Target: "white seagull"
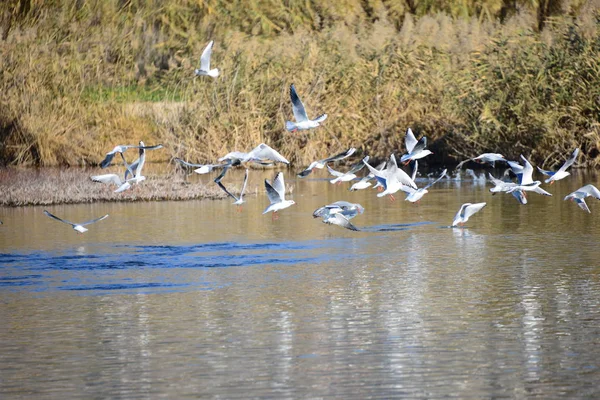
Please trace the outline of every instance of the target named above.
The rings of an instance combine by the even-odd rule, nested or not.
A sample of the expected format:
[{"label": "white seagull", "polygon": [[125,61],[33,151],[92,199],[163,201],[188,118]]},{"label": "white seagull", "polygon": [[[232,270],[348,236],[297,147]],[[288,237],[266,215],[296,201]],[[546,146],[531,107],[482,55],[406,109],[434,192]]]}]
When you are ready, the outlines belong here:
[{"label": "white seagull", "polygon": [[408,174],[398,167],[394,154],[392,154],[385,170],[381,171],[374,168],[367,163],[367,160],[363,159],[363,163],[367,166],[370,172],[374,174],[378,182],[384,187],[384,191],[377,194],[378,197],[382,197],[389,194],[392,201],[396,200],[393,195],[404,186],[408,186],[416,190],[417,186]]},{"label": "white seagull", "polygon": [[[330,174],[336,177],[329,182],[335,184],[341,184],[341,182],[347,182],[357,178],[356,173],[366,166],[363,162],[359,162],[350,167],[350,170],[346,172],[342,172],[336,171],[327,165],[327,168]],[[369,155],[364,158],[368,161]]]},{"label": "white seagull", "polygon": [[532,191],[542,195],[548,196],[552,196],[552,194],[539,187],[541,185],[541,181],[537,180],[533,182],[533,168],[529,161],[522,155],[520,156],[524,164],[525,165],[521,166],[517,163],[513,162],[508,162],[510,167],[513,171],[519,178],[519,184],[511,188],[506,192],[511,193],[519,190],[523,191],[523,196],[526,197],[524,192],[528,191]]},{"label": "white seagull", "polygon": [[307,115],[303,104],[299,97],[293,84],[290,84],[290,94],[292,105],[292,109],[294,117],[297,122],[286,121],[286,129],[291,132],[294,132],[298,130],[305,130],[318,127],[327,117],[327,114],[323,114],[319,116],[313,120],[310,120]]},{"label": "white seagull", "polygon": [[411,129],[408,127],[405,138],[405,145],[407,150],[407,154],[403,155],[400,161],[406,164],[412,160],[417,160],[427,156],[427,155],[434,154],[429,150],[424,149],[427,145],[427,139],[424,135],[418,142],[416,139]]},{"label": "white seagull", "polygon": [[297,175],[302,178],[307,176],[311,173],[314,168],[323,169],[327,163],[341,160],[346,158],[352,155],[357,150],[354,148],[350,148],[344,152],[338,154],[325,159],[312,162],[307,168]]},{"label": "white seagull", "polygon": [[590,196],[600,200],[600,192],[593,184],[589,184],[582,187],[576,191],[571,193],[564,198],[564,200],[570,200],[576,202],[579,207],[590,214],[591,212],[586,203],[585,198]]},{"label": "white seagull", "polygon": [[544,170],[538,167],[537,169],[543,174],[550,177],[545,180],[546,183],[552,184],[556,181],[564,178],[570,175],[570,173],[566,171],[576,160],[579,153],[579,148],[576,148],[572,154],[556,172],[552,171]]},{"label": "white seagull", "polygon": [[173,159],[186,167],[195,168],[193,172],[200,174],[205,174],[211,172],[216,168],[221,168],[231,166],[231,162],[220,164],[196,164],[185,161],[179,158],[175,158]]},{"label": "white seagull", "polygon": [[329,204],[319,208],[313,212],[313,218],[324,218],[330,215],[341,213],[349,219],[355,218],[355,216],[364,212],[364,208],[360,204],[356,203],[352,203],[345,201],[336,201],[336,202]]},{"label": "white seagull", "polygon": [[200,58],[200,68],[195,70],[195,76],[209,76],[214,78],[218,77],[219,73],[218,68],[212,69],[210,67],[210,60],[212,52],[212,49],[214,41],[210,41],[204,50]]},{"label": "white seagull", "polygon": [[[353,191],[365,189],[372,185],[370,181],[371,180],[375,178],[375,174],[369,173],[369,174],[363,177],[360,181],[353,184],[348,190]],[[382,171],[385,167],[386,163],[382,162],[377,166],[377,170]]]},{"label": "white seagull", "polygon": [[272,184],[265,178],[265,186],[269,200],[270,200],[270,205],[264,210],[262,214],[265,214],[272,211],[273,213],[272,219],[278,219],[277,211],[285,209],[296,203],[292,200],[285,200],[285,189],[284,180],[282,172],[278,172]]},{"label": "white seagull", "polygon": [[[419,202],[421,199],[428,191],[427,189],[434,185],[446,176],[447,171],[448,170],[444,169],[440,176],[435,180],[422,188],[416,190],[408,186],[404,186],[403,191],[407,192],[407,196],[404,201],[408,201],[412,203]],[[416,173],[416,167],[415,170]]]},{"label": "white seagull", "polygon": [[81,234],[89,230],[83,226],[85,226],[102,220],[108,217],[108,214],[105,215],[101,217],[88,221],[81,223],[73,223],[69,221],[60,218],[52,214],[46,210],[44,210],[44,214],[51,218],[64,223],[72,226],[74,230]]},{"label": "white seagull", "polygon": [[494,153],[484,153],[476,157],[468,159],[461,162],[456,166],[456,169],[460,169],[463,164],[469,161],[474,161],[481,164],[488,163],[495,167],[495,162],[500,161],[507,161],[502,154]]},{"label": "white seagull", "polygon": [[262,143],[248,153],[236,151],[229,153],[218,159],[219,162],[228,161],[235,165],[241,163],[252,162],[264,164],[264,160],[275,162],[280,162],[286,164],[290,162],[279,153],[268,145]]},{"label": "white seagull", "polygon": [[486,206],[485,202],[481,203],[476,203],[474,204],[470,203],[466,203],[461,206],[459,210],[455,216],[453,221],[452,226],[453,227],[460,225],[461,226],[465,224],[472,215],[479,211]]},{"label": "white seagull", "polygon": [[[107,168],[111,163],[114,157],[117,153],[121,153],[121,154],[125,151],[130,148],[135,148],[139,149],[150,150],[159,149],[163,147],[162,144],[151,146],[145,146],[141,140],[139,145],[119,145],[115,146],[113,150],[107,153],[105,158],[100,164],[101,168]],[[133,169],[135,167],[135,162],[131,165]]]},{"label": "white seagull", "polygon": [[221,183],[221,179],[227,171],[227,169],[223,169],[223,171],[221,174],[215,181],[218,185],[224,192],[235,200],[234,205],[238,205],[238,209],[241,210],[241,206],[245,201],[243,198],[244,192],[246,188],[248,179],[248,174],[249,170],[247,168],[245,171],[245,175],[243,185],[240,193],[239,198],[237,197],[227,190],[225,186]]}]

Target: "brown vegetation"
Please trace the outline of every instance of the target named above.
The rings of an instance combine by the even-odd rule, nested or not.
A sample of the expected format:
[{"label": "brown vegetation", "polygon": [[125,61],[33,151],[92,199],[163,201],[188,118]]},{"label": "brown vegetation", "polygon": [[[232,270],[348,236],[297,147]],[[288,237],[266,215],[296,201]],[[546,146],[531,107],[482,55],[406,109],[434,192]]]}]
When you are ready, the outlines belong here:
[{"label": "brown vegetation", "polygon": [[[349,146],[358,146],[363,153],[382,157],[393,151],[401,152],[404,130],[410,125],[418,135],[427,135],[439,163],[450,163],[488,150],[516,158],[521,153],[548,167],[561,162],[574,147],[582,146],[581,163],[600,164],[600,18],[598,1],[397,1],[376,0],[253,2],[211,0],[202,2],[179,0],[148,2],[116,0],[100,2],[18,0],[3,3],[0,49],[0,160],[5,163],[27,165],[88,165],[97,163],[114,144],[163,142],[166,149],[156,153],[165,161],[175,156],[206,163],[231,150],[249,150],[262,141],[274,146],[295,165],[303,165]],[[287,87],[294,82],[310,114],[329,113],[324,127],[302,135],[284,132],[284,119],[292,117]],[[193,70],[204,45],[214,38],[213,63],[222,73],[217,80],[193,78]]]}]

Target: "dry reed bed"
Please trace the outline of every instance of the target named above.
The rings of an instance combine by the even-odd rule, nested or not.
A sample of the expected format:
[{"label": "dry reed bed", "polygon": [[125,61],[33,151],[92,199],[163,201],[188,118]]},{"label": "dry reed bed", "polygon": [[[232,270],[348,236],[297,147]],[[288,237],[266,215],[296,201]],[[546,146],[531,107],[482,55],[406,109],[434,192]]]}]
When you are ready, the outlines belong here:
[{"label": "dry reed bed", "polygon": [[[91,165],[99,161],[116,143],[164,142],[163,162],[174,156],[207,163],[232,150],[249,150],[261,142],[269,143],[298,167],[350,146],[360,147],[359,153],[382,158],[391,151],[402,152],[405,127],[429,137],[436,163],[451,163],[484,151],[501,152],[514,159],[524,152],[532,161],[548,168],[560,163],[575,146],[582,146],[581,165],[599,165],[600,159],[600,21],[597,1],[584,2],[573,17],[549,19],[543,32],[536,32],[536,15],[523,11],[501,23],[493,18],[471,18],[469,13],[429,14],[416,19],[386,2],[365,1],[328,2],[266,2],[264,7],[253,5],[251,13],[241,12],[227,2],[166,1],[160,10],[135,2],[121,9],[122,2],[83,2],[80,9],[63,0],[39,13],[28,23],[12,27],[5,40],[0,42],[0,127],[0,159],[7,163],[43,165]],[[311,116],[326,111],[330,116],[323,128],[300,134],[288,134],[283,129],[285,120],[292,117],[287,87],[294,82]],[[217,80],[192,78],[198,57],[209,39],[214,39],[213,64],[223,72]]]}]

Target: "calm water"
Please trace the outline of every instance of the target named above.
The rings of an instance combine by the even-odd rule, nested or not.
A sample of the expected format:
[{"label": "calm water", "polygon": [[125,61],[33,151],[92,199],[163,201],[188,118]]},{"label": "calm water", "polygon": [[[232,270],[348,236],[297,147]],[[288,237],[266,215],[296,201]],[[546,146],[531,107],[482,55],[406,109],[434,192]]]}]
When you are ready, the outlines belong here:
[{"label": "calm water", "polygon": [[[599,398],[600,390],[600,201],[588,200],[592,215],[561,198],[586,183],[600,184],[598,175],[580,173],[547,188],[555,197],[529,195],[530,204],[521,207],[510,195],[491,196],[487,186],[471,182],[443,182],[432,188],[419,205],[377,198],[374,191],[347,192],[348,185],[334,186],[322,180],[296,180],[288,172],[285,179],[294,186],[295,206],[282,212],[279,221],[261,213],[268,203],[265,195],[251,196],[240,214],[229,200],[209,201],[51,206],[47,210],[75,222],[107,213],[111,216],[81,235],[43,215],[40,207],[0,209],[0,346],[0,398],[10,398],[359,398]],[[352,221],[365,232],[351,232],[310,217],[313,209],[337,199],[361,203],[367,211]],[[461,203],[487,201],[489,205],[469,221],[466,229],[447,228]],[[262,186],[263,173],[251,173],[250,187]],[[242,175],[226,177],[233,187]]]}]

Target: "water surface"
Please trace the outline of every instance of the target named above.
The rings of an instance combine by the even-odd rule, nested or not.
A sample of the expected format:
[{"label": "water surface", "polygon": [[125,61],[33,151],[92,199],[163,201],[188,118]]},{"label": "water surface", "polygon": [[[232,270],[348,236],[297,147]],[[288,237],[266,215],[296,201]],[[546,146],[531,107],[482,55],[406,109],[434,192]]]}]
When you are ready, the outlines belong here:
[{"label": "water surface", "polygon": [[[592,398],[600,396],[600,250],[600,201],[588,200],[592,215],[561,199],[585,183],[600,184],[597,175],[580,173],[547,188],[554,197],[529,196],[530,204],[521,207],[510,195],[491,196],[484,184],[470,181],[440,183],[417,205],[377,198],[374,191],[347,192],[348,185],[332,186],[319,173],[307,180],[297,180],[286,172],[296,205],[282,212],[278,221],[261,214],[268,202],[264,193],[250,197],[241,214],[229,200],[146,203],[106,203],[46,207],[52,213],[76,221],[108,213],[111,217],[94,225],[83,235],[44,216],[40,207],[0,208],[0,322],[0,398],[71,398],[94,397],[125,398],[478,398],[487,397]],[[365,231],[353,232],[327,225],[311,217],[312,210],[335,199],[362,203],[367,212],[352,221]],[[447,228],[461,203],[486,201],[488,205],[461,229]],[[264,173],[251,171],[250,186],[261,188]],[[226,176],[234,187],[242,174]]]}]

